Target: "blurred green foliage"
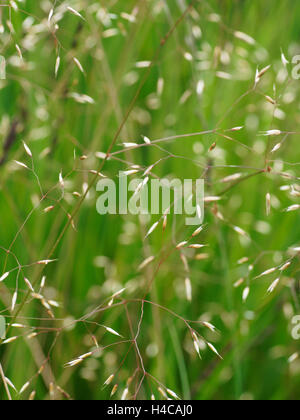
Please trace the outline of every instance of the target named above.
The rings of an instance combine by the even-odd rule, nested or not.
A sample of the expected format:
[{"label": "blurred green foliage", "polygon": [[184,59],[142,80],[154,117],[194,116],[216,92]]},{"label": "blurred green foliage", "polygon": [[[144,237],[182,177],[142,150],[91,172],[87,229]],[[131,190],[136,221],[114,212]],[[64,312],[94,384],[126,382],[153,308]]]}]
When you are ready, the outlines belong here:
[{"label": "blurred green foliage", "polygon": [[[44,267],[37,265],[23,268],[18,281],[17,319],[11,317],[11,298],[16,289],[17,270],[0,284],[0,310],[7,320],[26,325],[26,329],[10,328],[7,337],[18,336],[16,342],[0,345],[0,358],[5,374],[19,390],[29,380],[31,385],[21,396],[11,390],[13,399],[25,399],[35,390],[37,399],[52,398],[48,385],[53,381],[75,399],[104,399],[109,397],[112,385],[103,389],[103,382],[113,373],[119,386],[116,398],[120,398],[128,380],[135,372],[138,363],[134,349],[127,343],[100,350],[76,367],[66,368],[65,364],[94,349],[93,336],[103,348],[120,340],[104,330],[103,325],[118,331],[126,340],[130,339],[130,323],[136,333],[141,312],[141,302],[128,303],[129,324],[124,304],[86,317],[84,322],[76,322],[108,302],[112,294],[126,286],[125,299],[142,299],[150,278],[155,278],[148,300],[169,309],[185,319],[211,322],[219,330],[216,334],[197,324],[191,324],[218,349],[224,360],[220,360],[206,347],[201,361],[194,350],[192,336],[183,321],[154,305],[146,304],[138,344],[147,372],[185,399],[299,399],[300,361],[288,361],[299,349],[299,343],[291,337],[292,317],[299,314],[299,259],[290,249],[299,246],[299,211],[285,213],[285,209],[300,201],[289,192],[299,190],[299,134],[271,137],[259,133],[272,129],[298,133],[299,129],[299,81],[291,78],[293,64],[282,65],[281,52],[289,61],[300,51],[299,34],[300,3],[295,1],[199,0],[163,46],[112,151],[118,151],[122,142],[142,142],[141,135],[156,139],[218,128],[224,130],[243,125],[244,130],[227,133],[234,141],[215,134],[189,137],[159,144],[165,149],[147,147],[117,155],[121,159],[146,168],[172,152],[172,157],[158,164],[153,171],[159,177],[206,178],[206,195],[215,196],[223,193],[221,202],[206,205],[205,228],[198,240],[207,246],[208,260],[195,260],[195,252],[184,252],[189,262],[193,299],[189,303],[185,296],[185,270],[175,245],[189,237],[194,229],[184,226],[184,216],[170,217],[165,234],[159,226],[146,242],[145,234],[158,217],[142,219],[136,216],[99,216],[96,211],[97,194],[94,184],[75,218],[59,242],[52,257],[58,260]],[[105,0],[60,2],[25,0],[16,2],[18,10],[3,4],[0,11],[3,31],[0,42],[1,53],[7,61],[7,79],[0,82],[0,193],[0,266],[3,273],[16,268],[16,258],[22,267],[46,259],[80,200],[72,194],[75,190],[82,195],[94,176],[89,170],[97,170],[101,162],[94,153],[107,151],[147,69],[135,64],[152,60],[161,41],[188,6],[188,0]],[[45,297],[60,302],[60,308],[52,308],[56,319],[51,318],[39,300],[28,298],[24,274],[38,290],[42,275],[46,275]],[[278,272],[255,280],[265,270],[282,265],[291,258],[292,262],[273,294],[267,294],[268,287],[279,276]],[[115,180],[119,171],[128,169],[128,164],[111,158],[101,172]],[[145,378],[137,398],[160,397],[155,380]],[[35,172],[16,166],[15,160],[32,165],[23,148],[23,140],[32,150]],[[252,92],[256,71],[269,65],[269,69]],[[157,259],[140,273],[137,268],[150,254]],[[226,184],[220,180],[236,173],[248,178]],[[93,97],[94,104],[75,101],[73,93]],[[255,39],[253,46],[236,36],[237,30]],[[141,377],[137,372],[129,390],[132,397]],[[65,181],[65,192],[62,200],[58,178],[61,171]],[[272,204],[270,217],[266,215],[266,196],[269,192]],[[251,239],[239,235],[232,226],[243,228]],[[246,286],[250,287],[249,297],[244,303],[241,295]],[[51,193],[31,212],[41,198],[39,180],[43,193]],[[269,151],[284,138],[282,146],[275,154]],[[66,9],[68,4],[81,13],[84,19]],[[159,260],[169,251],[159,270],[155,271]],[[60,61],[57,78],[53,72],[59,55]],[[235,289],[234,283],[244,277],[244,285]],[[0,399],[8,399],[1,382]],[[83,75],[74,61],[75,56],[84,68]],[[42,211],[49,206],[56,206],[49,214]],[[39,334],[33,339],[26,338],[32,331]],[[65,396],[55,388],[55,398]],[[54,5],[54,14],[48,22],[48,15]],[[265,96],[273,98],[277,105],[269,103]],[[248,257],[247,263],[237,264],[244,257]],[[164,81],[162,93],[156,86]],[[12,244],[13,255],[5,252]],[[36,373],[45,364],[42,376]],[[225,219],[217,218],[217,210]],[[216,141],[216,149],[209,150]]]}]

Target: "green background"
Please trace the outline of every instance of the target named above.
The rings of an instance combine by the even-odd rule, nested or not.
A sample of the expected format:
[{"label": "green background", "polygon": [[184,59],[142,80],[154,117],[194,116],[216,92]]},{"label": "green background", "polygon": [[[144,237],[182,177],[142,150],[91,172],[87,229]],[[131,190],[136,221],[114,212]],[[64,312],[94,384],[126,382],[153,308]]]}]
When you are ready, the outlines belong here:
[{"label": "green background", "polygon": [[[145,370],[184,399],[299,399],[300,361],[289,362],[289,358],[299,351],[299,343],[291,335],[293,316],[299,315],[299,258],[290,248],[299,246],[299,211],[285,213],[285,209],[299,202],[299,198],[290,195],[291,186],[299,187],[299,134],[288,135],[277,153],[266,153],[285,137],[262,137],[261,132],[272,129],[299,132],[299,81],[292,78],[292,63],[285,68],[281,60],[281,49],[289,61],[300,52],[300,4],[294,1],[197,1],[160,49],[159,44],[188,6],[187,0],[93,1],[55,2],[53,19],[47,21],[52,2],[17,1],[18,12],[3,2],[1,9],[3,29],[0,46],[7,63],[7,77],[0,85],[0,183],[0,273],[16,268],[16,258],[22,267],[46,259],[55,243],[54,261],[42,270],[40,265],[24,268],[20,275],[15,319],[9,309],[16,286],[17,270],[0,285],[0,310],[6,321],[24,324],[26,329],[9,328],[8,337],[19,336],[14,343],[0,345],[0,358],[5,374],[19,390],[29,380],[29,388],[21,395],[11,389],[12,399],[27,399],[33,390],[37,399],[66,398],[55,386],[63,388],[73,399],[107,399],[113,385],[103,388],[104,381],[112,374],[119,389],[114,398],[120,398],[129,378],[135,374],[129,389],[129,398],[133,397],[141,378],[134,349],[128,343],[112,346],[119,338],[105,331],[103,324],[117,331],[127,340],[131,338],[130,325],[137,332],[141,311],[141,301],[128,302],[129,324],[124,304],[92,315],[93,310],[107,304],[112,294],[125,287],[124,299],[143,299],[149,279],[155,278],[147,300],[167,308],[187,320],[210,321],[219,331],[213,334],[200,324],[191,324],[201,335],[218,349],[224,360],[220,360],[209,348],[201,349],[202,361],[196,354],[190,332],[182,320],[150,303],[145,305],[138,343]],[[95,183],[62,238],[61,232],[81,200],[71,195],[75,190],[81,194],[94,177],[88,170],[98,170],[101,160],[94,155],[108,149],[146,73],[146,79],[112,151],[122,150],[121,142],[143,143],[142,134],[153,140],[175,135],[244,126],[242,131],[225,133],[235,141],[214,134],[188,137],[160,143],[163,149],[148,146],[116,156],[145,168],[169,155],[151,171],[158,177],[205,178],[207,196],[222,196],[222,201],[205,206],[205,229],[195,241],[206,245],[207,260],[197,261],[193,250],[182,250],[188,259],[193,293],[192,303],[186,300],[184,283],[187,275],[175,245],[189,238],[194,229],[184,225],[184,216],[171,217],[164,234],[161,223],[146,241],[145,234],[158,217],[142,219],[133,215],[97,215]],[[62,306],[52,309],[56,319],[51,319],[39,300],[28,296],[23,274],[30,280],[38,293],[42,274],[47,276],[44,297],[58,301]],[[278,272],[255,280],[265,270],[282,265],[291,258],[292,263],[272,295],[267,294],[268,287],[278,276]],[[119,171],[131,169],[127,163],[111,158],[102,169],[103,174],[117,181]],[[136,398],[160,397],[157,382],[147,377],[140,388]],[[65,364],[94,349],[93,335],[104,348],[76,367],[65,368]],[[13,160],[32,165],[23,147],[23,140],[32,150],[35,173],[17,166]],[[79,104],[70,95],[75,92],[93,97],[95,104]],[[151,61],[158,48],[159,55],[150,71],[136,67],[136,62]],[[252,93],[256,70],[272,65]],[[242,182],[225,184],[220,180],[236,173],[242,173]],[[236,37],[234,31],[242,31],[255,39],[253,46]],[[157,259],[140,273],[137,267],[151,254]],[[266,193],[272,196],[271,215],[266,215]],[[29,213],[41,198],[40,183],[43,193],[51,191],[34,212]],[[85,20],[66,10],[67,4],[80,11]],[[246,231],[250,240],[236,233],[232,226],[238,226]],[[58,182],[60,171],[65,179],[64,197]],[[247,284],[251,291],[246,303],[241,297]],[[61,60],[57,78],[53,75],[58,54]],[[158,79],[164,80],[163,93],[157,94]],[[199,80],[204,82],[203,94],[196,94]],[[84,69],[84,75],[72,60],[77,57]],[[235,289],[234,283],[242,277],[245,285]],[[1,381],[0,399],[8,399]],[[124,14],[135,14],[135,22],[129,22]],[[116,29],[116,36],[106,37],[109,29]],[[43,375],[36,374],[46,359]],[[232,75],[229,80],[220,77],[220,72]],[[56,206],[49,214],[42,211],[49,206]],[[224,217],[224,222],[215,216],[218,209]],[[18,56],[16,44],[22,49],[23,59]],[[32,331],[39,334],[33,339],[26,338]],[[86,316],[86,322],[69,323]],[[8,258],[6,253],[18,233]],[[277,105],[269,103],[265,96],[272,97]],[[247,263],[237,264],[244,256],[249,259]],[[157,273],[157,264],[167,254]],[[51,381],[54,385],[54,395],[49,390]],[[54,19],[58,26],[54,35]]]}]

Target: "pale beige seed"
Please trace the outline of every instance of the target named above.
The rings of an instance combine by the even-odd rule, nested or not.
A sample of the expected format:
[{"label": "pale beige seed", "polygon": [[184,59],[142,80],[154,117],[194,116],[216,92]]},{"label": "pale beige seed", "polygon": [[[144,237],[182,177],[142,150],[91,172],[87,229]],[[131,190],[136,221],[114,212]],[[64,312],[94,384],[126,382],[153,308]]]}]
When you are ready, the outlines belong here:
[{"label": "pale beige seed", "polygon": [[206,246],[202,244],[192,244],[188,246],[188,248],[193,249],[201,249]]},{"label": "pale beige seed", "polygon": [[23,145],[26,152],[28,156],[32,158],[32,153],[30,149],[24,141],[23,144]]},{"label": "pale beige seed", "polygon": [[111,384],[115,376],[116,375],[110,375],[106,381],[104,383],[105,386],[107,386]]},{"label": "pale beige seed", "polygon": [[235,232],[242,236],[247,237],[248,235],[243,229],[237,226],[234,226],[233,228]]},{"label": "pale beige seed", "polygon": [[16,304],[18,295],[16,291],[13,295],[11,307],[11,311],[14,311]]},{"label": "pale beige seed", "polygon": [[267,136],[278,136],[282,134],[283,133],[279,130],[273,129],[274,130],[269,130],[263,133],[262,134],[262,135]]},{"label": "pale beige seed", "polygon": [[109,327],[105,327],[104,325],[104,327],[106,330],[108,332],[119,337],[122,337],[118,332],[113,329]]},{"label": "pale beige seed", "polygon": [[169,389],[166,389],[167,393],[173,398],[177,400],[180,400],[179,396],[173,391]]},{"label": "pale beige seed", "polygon": [[30,281],[28,280],[30,279],[24,278],[24,280],[26,284],[30,291],[34,292],[33,286],[32,285]]},{"label": "pale beige seed", "polygon": [[274,99],[267,95],[265,95],[266,100],[270,103],[274,105],[276,105],[276,101]]},{"label": "pale beige seed", "polygon": [[56,62],[55,65],[55,78],[57,78],[58,72],[60,67],[60,63],[61,61],[60,56],[57,56]]},{"label": "pale beige seed", "polygon": [[112,297],[113,299],[117,297],[123,293],[126,289],[127,288],[123,288],[119,290],[112,295]]},{"label": "pale beige seed", "polygon": [[27,339],[30,340],[34,338],[38,335],[37,333],[33,333],[28,335],[27,334]]},{"label": "pale beige seed", "polygon": [[118,384],[114,385],[114,386],[111,392],[110,396],[113,397],[116,393],[118,389]]},{"label": "pale beige seed", "polygon": [[237,126],[239,127],[235,127],[229,130],[231,131],[235,132],[233,131],[239,131],[245,128],[243,127],[245,126]]},{"label": "pale beige seed", "polygon": [[48,15],[48,22],[49,24],[52,18],[54,13],[54,9],[52,7]]},{"label": "pale beige seed", "polygon": [[125,388],[125,389],[121,397],[121,400],[126,400],[128,396],[129,392],[128,388]]},{"label": "pale beige seed", "polygon": [[151,142],[149,138],[145,136],[142,136],[143,140],[146,144],[151,144]]},{"label": "pale beige seed", "polygon": [[167,399],[167,395],[165,391],[164,391],[162,387],[158,387],[158,390],[161,395],[165,398]]},{"label": "pale beige seed", "polygon": [[234,288],[238,288],[239,287],[244,283],[245,279],[243,278],[240,279],[234,283]]},{"label": "pale beige seed", "polygon": [[277,279],[272,283],[268,289],[268,293],[273,293],[273,292],[278,285],[280,281],[280,278]]},{"label": "pale beige seed", "polygon": [[76,10],[73,8],[69,6],[67,8],[68,12],[69,11],[76,16],[79,17],[84,20],[83,16]]},{"label": "pale beige seed", "polygon": [[248,257],[244,257],[242,258],[238,261],[239,266],[240,265],[247,263],[249,260],[249,258]]},{"label": "pale beige seed", "polygon": [[247,298],[248,299],[250,292],[250,288],[248,287],[246,287],[243,292],[243,296],[242,297],[244,302],[246,302]]},{"label": "pale beige seed", "polygon": [[278,268],[275,267],[271,268],[265,271],[255,278],[257,279],[271,274],[275,272],[277,269]]},{"label": "pale beige seed", "polygon": [[211,343],[207,342],[208,347],[221,359],[222,359],[222,358],[216,348]]},{"label": "pale beige seed", "polygon": [[19,166],[23,167],[21,168],[29,169],[29,167],[25,164],[19,161],[15,160],[14,162]]},{"label": "pale beige seed", "polygon": [[176,249],[180,249],[187,245],[188,242],[186,241],[182,241],[184,242],[180,242],[176,247]]},{"label": "pale beige seed", "polygon": [[296,211],[300,209],[300,205],[296,205],[298,204],[294,205],[293,205],[289,207],[284,211],[288,212],[291,212]]},{"label": "pale beige seed", "polygon": [[216,327],[212,324],[208,322],[202,322],[202,325],[207,328],[211,331],[214,332],[216,331]]},{"label": "pale beige seed", "polygon": [[163,233],[165,231],[167,226],[168,220],[167,216],[165,214],[163,217]]},{"label": "pale beige seed", "polygon": [[21,388],[19,392],[20,395],[25,392],[28,387],[30,386],[30,382],[26,382]]},{"label": "pale beige seed", "polygon": [[5,377],[5,379],[4,377],[5,381],[9,387],[10,387],[15,391],[17,392],[17,389],[16,388],[9,378]]},{"label": "pale beige seed", "polygon": [[185,271],[188,273],[190,271],[188,263],[186,256],[182,253],[181,252],[180,257],[182,262],[184,266]]},{"label": "pale beige seed", "polygon": [[155,258],[154,256],[151,256],[149,257],[142,262],[138,268],[138,271],[141,271],[142,270],[150,264]]},{"label": "pale beige seed", "polygon": [[13,342],[17,340],[19,338],[16,336],[9,338],[3,341],[2,344],[8,344]]},{"label": "pale beige seed", "polygon": [[51,205],[53,206],[50,206],[44,209],[43,211],[44,213],[48,213],[52,211],[53,209],[54,211],[55,206]]},{"label": "pale beige seed", "polygon": [[241,178],[242,176],[242,174],[241,173],[238,173],[234,174],[230,176],[224,178],[219,182],[225,183],[229,183],[237,180]]},{"label": "pale beige seed", "polygon": [[33,401],[34,400],[36,395],[36,391],[32,391],[29,397],[29,401]]},{"label": "pale beige seed", "polygon": [[159,222],[157,222],[153,224],[147,233],[145,239],[147,238],[152,234],[159,224]]},{"label": "pale beige seed", "polygon": [[286,67],[289,62],[285,56],[285,55],[282,50],[281,54],[281,58],[282,64]]},{"label": "pale beige seed", "polygon": [[221,197],[215,196],[207,196],[204,198],[204,202],[207,203],[216,202],[221,200]]},{"label": "pale beige seed", "polygon": [[192,235],[192,237],[195,237],[199,235],[203,230],[203,226],[201,226],[195,230]]},{"label": "pale beige seed", "polygon": [[186,278],[185,281],[185,287],[187,300],[190,302],[192,301],[192,287],[191,282],[189,278]]},{"label": "pale beige seed", "polygon": [[295,353],[288,359],[288,363],[292,363],[298,359],[299,355],[299,353]]},{"label": "pale beige seed", "polygon": [[0,282],[2,282],[8,277],[10,273],[8,272],[5,273],[5,275],[4,273],[0,279]]},{"label": "pale beige seed", "polygon": [[291,262],[289,262],[285,263],[282,267],[281,266],[279,270],[282,272],[289,268],[291,264]]},{"label": "pale beige seed", "polygon": [[18,44],[15,44],[16,49],[20,59],[23,60],[23,57],[21,49]]},{"label": "pale beige seed", "polygon": [[73,61],[74,61],[76,65],[83,74],[84,72],[84,70],[82,65],[79,60],[75,57],[73,57]]},{"label": "pale beige seed", "polygon": [[256,42],[254,38],[253,38],[247,34],[243,32],[239,31],[235,31],[234,34],[234,36],[238,39],[243,41],[250,45],[255,45]]},{"label": "pale beige seed", "polygon": [[209,254],[205,253],[201,254],[197,254],[195,257],[195,260],[200,261],[202,261],[207,259],[211,256]]},{"label": "pale beige seed", "polygon": [[268,65],[259,72],[258,73],[257,78],[259,79],[265,75],[267,71],[271,68],[271,65]]},{"label": "pale beige seed", "polygon": [[270,193],[267,193],[266,198],[266,213],[268,217],[271,213],[271,197]]}]

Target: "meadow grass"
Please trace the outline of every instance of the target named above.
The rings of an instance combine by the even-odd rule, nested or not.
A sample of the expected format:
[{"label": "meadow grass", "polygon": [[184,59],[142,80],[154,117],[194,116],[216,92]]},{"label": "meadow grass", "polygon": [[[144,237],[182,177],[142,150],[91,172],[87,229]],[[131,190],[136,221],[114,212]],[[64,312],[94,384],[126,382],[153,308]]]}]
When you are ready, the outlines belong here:
[{"label": "meadow grass", "polygon": [[[1,54],[6,62],[6,79],[0,81],[0,209],[0,399],[192,399],[196,400],[265,399],[298,399],[300,379],[299,343],[291,335],[293,317],[299,314],[299,146],[299,81],[294,78],[292,58],[299,53],[299,31],[300,5],[291,0],[272,2],[199,0],[53,1],[3,1],[0,8]],[[116,180],[119,171],[133,171],[150,178],[206,179],[205,221],[201,229],[184,225],[185,216],[98,215],[96,211],[96,182],[104,176]]]}]

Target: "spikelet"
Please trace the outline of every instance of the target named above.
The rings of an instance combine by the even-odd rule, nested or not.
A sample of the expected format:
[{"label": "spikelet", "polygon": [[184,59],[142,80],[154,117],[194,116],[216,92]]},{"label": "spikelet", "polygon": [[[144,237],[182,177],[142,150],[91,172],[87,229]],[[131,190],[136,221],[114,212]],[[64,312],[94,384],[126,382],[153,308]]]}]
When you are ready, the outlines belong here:
[{"label": "spikelet", "polygon": [[129,388],[128,390],[127,386],[123,392],[122,397],[121,395],[121,400],[126,400],[128,396],[129,392]]},{"label": "spikelet", "polygon": [[193,249],[201,249],[206,246],[202,244],[192,244],[188,246],[188,248]]},{"label": "spikelet", "polygon": [[191,282],[189,278],[186,278],[185,281],[186,296],[188,301],[191,302],[192,300],[192,287]]},{"label": "spikelet", "polygon": [[241,278],[234,283],[234,288],[238,288],[239,287],[243,284],[245,280],[244,278]]},{"label": "spikelet", "polygon": [[255,39],[248,35],[243,32],[239,31],[235,31],[234,34],[234,36],[238,39],[243,41],[250,45],[255,45],[256,42]]},{"label": "spikelet", "polygon": [[283,272],[284,271],[288,269],[290,267],[291,263],[290,261],[284,264],[284,265],[279,268],[279,271]]},{"label": "spikelet", "polygon": [[151,263],[155,258],[154,256],[149,256],[151,257],[146,258],[140,265],[138,268],[138,271],[141,271]]},{"label": "spikelet", "polygon": [[49,24],[52,18],[54,13],[54,9],[52,8],[51,8],[49,13],[48,16],[48,22]]},{"label": "spikelet", "polygon": [[104,386],[107,386],[111,384],[114,379],[115,375],[110,375],[104,383]]},{"label": "spikelet", "polygon": [[176,247],[177,250],[178,248],[178,250],[182,248],[187,245],[188,242],[187,241],[183,241],[179,243]]},{"label": "spikelet", "polygon": [[211,331],[214,332],[216,331],[216,327],[212,324],[208,322],[202,322],[202,325],[207,328]]},{"label": "spikelet", "polygon": [[29,397],[29,401],[33,401],[34,400],[36,395],[36,391],[35,390],[31,392]]},{"label": "spikelet", "polygon": [[82,65],[79,60],[75,57],[73,57],[73,61],[74,61],[76,65],[83,74],[85,73],[85,72]]},{"label": "spikelet", "polygon": [[267,193],[266,198],[266,213],[268,217],[271,213],[271,197],[270,193]]},{"label": "spikelet", "polygon": [[271,130],[269,130],[265,132],[260,133],[264,136],[278,136],[282,134],[283,133],[279,130],[275,129]]},{"label": "spikelet", "polygon": [[275,272],[277,269],[278,268],[275,267],[271,268],[265,271],[255,278],[257,279],[271,274]]},{"label": "spikelet", "polygon": [[23,57],[21,49],[18,44],[15,44],[16,49],[20,59],[23,60]]},{"label": "spikelet", "polygon": [[147,238],[152,234],[159,224],[159,220],[158,222],[155,222],[151,227],[147,233],[145,237],[145,239]]},{"label": "spikelet", "polygon": [[19,392],[20,395],[26,391],[30,385],[30,382],[29,381],[25,383],[21,388]]},{"label": "spikelet", "polygon": [[57,56],[56,62],[55,65],[55,78],[57,78],[58,72],[60,67],[60,63],[61,61],[60,56]]},{"label": "spikelet", "polygon": [[295,353],[288,359],[288,363],[290,363],[290,364],[297,360],[299,357],[299,353]]},{"label": "spikelet", "polygon": [[30,291],[34,292],[34,289],[30,281],[26,278],[24,278],[24,280],[26,284]]},{"label": "spikelet", "polygon": [[85,20],[83,16],[76,10],[73,8],[69,6],[68,5],[67,9],[69,12],[76,16],[81,18],[81,19]]},{"label": "spikelet", "polygon": [[151,144],[151,140],[147,137],[146,136],[142,136],[143,140],[145,143],[146,144]]},{"label": "spikelet", "polygon": [[203,226],[201,226],[195,230],[192,235],[193,238],[199,235],[203,230]]},{"label": "spikelet", "polygon": [[250,289],[251,288],[247,287],[243,290],[243,293],[242,298],[245,303],[248,298],[250,293]]},{"label": "spikelet", "polygon": [[10,273],[8,272],[7,272],[3,274],[0,279],[0,282],[2,282],[8,277]]},{"label": "spikelet", "polygon": [[19,166],[26,169],[29,169],[29,167],[25,164],[22,162],[15,160],[14,162]]},{"label": "spikelet", "polygon": [[270,294],[273,293],[273,292],[278,285],[280,281],[280,278],[277,279],[272,283],[268,289],[268,293]]},{"label": "spikelet", "polygon": [[211,343],[207,342],[207,346],[221,359],[223,360],[223,358],[222,358],[217,350]]},{"label": "spikelet", "polygon": [[30,149],[24,141],[23,144],[23,145],[26,152],[28,156],[32,158],[32,153]]},{"label": "spikelet", "polygon": [[17,340],[18,338],[17,336],[13,336],[13,337],[7,339],[2,342],[2,344],[9,344]]},{"label": "spikelet", "polygon": [[300,205],[294,204],[296,205],[293,205],[289,207],[284,211],[288,212],[291,212],[296,211],[300,209]]},{"label": "spikelet", "polygon": [[192,332],[192,335],[194,347],[200,359],[202,359],[200,351],[199,343],[197,335],[196,336],[195,332]]},{"label": "spikelet", "polygon": [[114,386],[111,392],[110,397],[113,397],[116,393],[118,389],[118,384],[114,385]]},{"label": "spikelet", "polygon": [[169,395],[173,398],[177,400],[180,400],[179,396],[173,391],[167,388],[166,390]]},{"label": "spikelet", "polygon": [[12,299],[11,310],[13,312],[15,308],[17,300],[18,295],[16,291],[13,295]]},{"label": "spikelet", "polygon": [[119,337],[122,337],[120,334],[113,329],[109,327],[104,326],[104,327],[106,330],[108,332]]}]

